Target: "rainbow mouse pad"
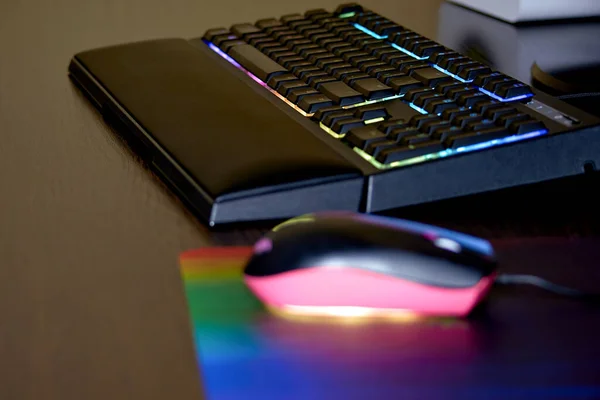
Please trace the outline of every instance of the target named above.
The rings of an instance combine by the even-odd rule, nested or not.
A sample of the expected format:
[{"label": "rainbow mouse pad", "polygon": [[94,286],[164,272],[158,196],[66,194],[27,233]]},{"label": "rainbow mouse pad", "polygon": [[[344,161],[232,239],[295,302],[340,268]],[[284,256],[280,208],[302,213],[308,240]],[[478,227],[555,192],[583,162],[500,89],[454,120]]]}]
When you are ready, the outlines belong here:
[{"label": "rainbow mouse pad", "polygon": [[181,255],[180,262],[203,387],[208,399],[344,399],[481,398],[482,393],[471,389],[465,379],[472,379],[471,374],[478,374],[477,365],[481,360],[482,345],[476,325],[465,320],[409,318],[391,321],[373,320],[362,318],[303,318],[280,315],[265,308],[246,287],[243,280],[243,269],[252,251],[252,247],[220,247],[188,251]]}]

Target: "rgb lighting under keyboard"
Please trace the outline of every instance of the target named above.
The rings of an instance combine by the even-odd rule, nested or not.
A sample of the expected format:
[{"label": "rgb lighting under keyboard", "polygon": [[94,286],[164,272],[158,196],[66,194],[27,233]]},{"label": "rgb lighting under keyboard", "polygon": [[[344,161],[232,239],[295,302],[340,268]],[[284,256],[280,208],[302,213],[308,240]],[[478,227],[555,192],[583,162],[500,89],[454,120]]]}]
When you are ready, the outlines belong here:
[{"label": "rgb lighting under keyboard", "polygon": [[346,144],[363,158],[379,169],[399,167],[534,138],[549,133],[547,128],[525,105],[535,95],[529,86],[416,33],[356,4],[345,4],[332,13],[320,9],[275,18],[208,30],[202,39],[215,52],[305,117],[314,120],[324,131]]}]

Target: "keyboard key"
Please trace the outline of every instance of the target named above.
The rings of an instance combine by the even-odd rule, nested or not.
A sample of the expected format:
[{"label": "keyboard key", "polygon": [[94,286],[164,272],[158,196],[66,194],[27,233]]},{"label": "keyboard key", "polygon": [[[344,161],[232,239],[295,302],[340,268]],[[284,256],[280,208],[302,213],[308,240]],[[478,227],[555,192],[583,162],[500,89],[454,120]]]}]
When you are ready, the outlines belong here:
[{"label": "keyboard key", "polygon": [[320,25],[312,23],[313,24],[307,24],[298,26],[295,28],[296,32],[300,33],[300,34],[304,35],[305,32],[320,29],[318,30],[323,29]]},{"label": "keyboard key", "polygon": [[379,141],[383,141],[387,139],[386,135],[382,132],[378,130],[375,126],[370,125],[366,125],[361,127],[351,129],[347,134],[345,138],[350,144],[361,149],[365,149],[367,145],[373,142]]},{"label": "keyboard key", "polygon": [[258,50],[263,51],[267,48],[270,47],[281,47],[281,44],[271,38],[254,38],[248,41],[253,46],[257,48]]},{"label": "keyboard key", "polygon": [[307,74],[316,73],[321,76],[324,72],[320,70],[311,64],[309,64],[311,65],[294,68],[293,73],[298,77],[302,79],[304,79]]},{"label": "keyboard key", "polygon": [[313,24],[313,21],[312,21],[308,19],[297,19],[299,20],[292,21],[286,24],[289,26],[289,27],[295,30],[299,27]]},{"label": "keyboard key", "polygon": [[496,88],[495,94],[503,98],[510,98],[522,96],[526,96],[533,95],[533,93],[530,87],[523,83],[517,82],[515,83],[507,84],[503,84]]},{"label": "keyboard key", "polygon": [[303,110],[308,113],[312,113],[320,109],[332,106],[334,104],[333,101],[326,96],[322,94],[314,94],[305,96],[299,101],[298,106]]},{"label": "keyboard key", "polygon": [[370,69],[369,74],[370,75],[377,78],[378,79],[383,81],[381,77],[385,74],[390,74],[394,73],[401,74],[403,73],[398,73],[393,67],[385,65],[381,66]]},{"label": "keyboard key", "polygon": [[506,137],[510,134],[506,128],[495,127],[483,131],[475,132],[463,132],[448,136],[445,138],[444,143],[447,147],[455,149],[461,147],[477,144]]},{"label": "keyboard key", "polygon": [[416,50],[415,48],[415,53],[417,56],[424,57],[429,57],[436,52],[443,51],[444,47],[444,46],[437,44],[429,44],[431,45],[419,46]]},{"label": "keyboard key", "polygon": [[346,75],[354,73],[361,73],[361,72],[358,68],[354,67],[349,67],[341,69],[340,69],[333,72],[333,76],[337,79],[342,80]]},{"label": "keyboard key", "polygon": [[425,133],[420,133],[417,135],[411,136],[407,136],[400,139],[400,144],[411,145],[417,145],[426,142],[431,142],[432,138],[429,134]]},{"label": "keyboard key", "polygon": [[295,56],[279,57],[276,56],[277,60],[278,63],[289,70],[293,64],[300,62],[306,62],[303,58],[299,56]]},{"label": "keyboard key", "polygon": [[287,42],[286,45],[287,47],[296,53],[299,53],[299,51],[306,48],[306,47],[303,46],[314,46],[313,48],[319,47],[313,43],[308,39],[298,39],[296,40],[292,40]]},{"label": "keyboard key", "polygon": [[488,110],[492,110],[495,108],[501,108],[507,106],[503,103],[495,100],[490,99],[490,100],[483,102],[477,103],[473,108],[475,111],[483,114],[488,112]]},{"label": "keyboard key", "polygon": [[342,83],[337,81],[332,77],[328,75],[324,75],[324,76],[317,77],[311,80],[310,85],[315,88],[315,89],[320,90],[321,86],[327,83]]},{"label": "keyboard key", "polygon": [[246,23],[242,24],[237,24],[232,26],[231,28],[231,32],[239,37],[243,38],[246,34],[255,33],[261,32],[261,30],[252,24]]},{"label": "keyboard key", "polygon": [[380,54],[388,52],[392,52],[397,51],[389,44],[385,42],[379,41],[380,42],[369,44],[364,46],[363,49],[364,50],[368,52],[372,55],[378,58]]},{"label": "keyboard key", "polygon": [[291,89],[287,95],[287,99],[295,104],[297,104],[304,96],[309,95],[319,94],[320,93],[316,90],[310,87],[302,87],[300,88]]},{"label": "keyboard key", "polygon": [[248,44],[241,44],[230,49],[229,55],[241,65],[264,82],[267,82],[271,76],[281,74],[289,71],[284,67],[272,60],[262,53],[259,50]]},{"label": "keyboard key", "polygon": [[338,5],[338,6],[335,11],[335,14],[343,14],[355,12],[355,13],[359,13],[363,11],[363,7],[355,3],[343,3],[345,4]]},{"label": "keyboard key", "polygon": [[272,46],[263,49],[262,52],[266,55],[271,58],[274,58],[277,54],[281,53],[285,53],[289,52],[289,48],[282,46]]},{"label": "keyboard key", "polygon": [[389,85],[389,82],[392,78],[399,77],[407,76],[407,74],[399,71],[395,68],[391,67],[392,69],[386,72],[381,73],[377,78],[381,81],[388,85]]},{"label": "keyboard key", "polygon": [[460,56],[460,54],[452,50],[446,49],[443,50],[434,52],[430,55],[428,61],[435,64],[439,66],[439,65],[442,61],[448,57],[456,57]]},{"label": "keyboard key", "polygon": [[229,35],[231,32],[227,29],[223,27],[219,27],[221,28],[215,28],[207,30],[203,36],[203,40],[204,39],[208,41],[212,41],[214,37],[221,35]]},{"label": "keyboard key", "polygon": [[321,46],[322,47],[324,47],[324,42],[329,41],[332,39],[334,39],[338,40],[340,38],[337,38],[334,34],[330,33],[321,33],[323,34],[314,35],[310,38],[313,42]]},{"label": "keyboard key", "polygon": [[527,114],[521,113],[513,113],[511,114],[506,114],[501,116],[497,118],[496,123],[496,124],[501,126],[508,127],[514,123],[520,121],[525,121],[530,119],[530,118]]},{"label": "keyboard key", "polygon": [[277,53],[272,56],[272,59],[276,62],[282,65],[285,60],[290,59],[294,60],[295,61],[302,60],[302,57],[298,56],[297,54],[293,52],[288,50],[289,51],[279,52]]},{"label": "keyboard key", "polygon": [[417,88],[410,89],[405,93],[405,97],[404,97],[406,101],[413,102],[419,97],[426,94],[433,93],[433,89],[429,88],[419,88],[421,87]]},{"label": "keyboard key", "polygon": [[292,62],[288,64],[287,69],[293,72],[294,74],[296,70],[302,67],[307,67],[311,66],[312,68],[312,64],[310,62],[306,61],[298,61],[296,62]]},{"label": "keyboard key", "polygon": [[297,80],[296,76],[290,73],[284,73],[286,74],[276,75],[274,76],[269,79],[268,84],[273,89],[277,90],[280,84],[287,81]]},{"label": "keyboard key", "polygon": [[488,119],[483,119],[483,120],[471,122],[472,123],[467,123],[464,129],[467,131],[479,131],[488,129],[496,127],[493,121]]},{"label": "keyboard key", "polygon": [[[220,48],[225,42],[236,41],[240,41],[240,39],[236,36],[232,34],[227,34],[229,35],[221,35],[213,37],[212,43]],[[246,43],[242,41],[243,45],[244,44]]]},{"label": "keyboard key", "polygon": [[514,108],[509,106],[502,106],[498,107],[491,107],[486,110],[483,115],[487,118],[488,118],[495,121],[498,118],[503,115],[508,114],[515,113],[518,111]]},{"label": "keyboard key", "polygon": [[461,113],[457,113],[457,116],[451,120],[453,124],[462,128],[463,128],[469,124],[474,122],[483,120],[482,116],[478,113],[468,110]]},{"label": "keyboard key", "polygon": [[453,79],[446,74],[434,68],[426,67],[428,68],[422,68],[411,71],[410,75],[423,83],[428,86],[434,86],[442,82],[451,82]]},{"label": "keyboard key", "polygon": [[344,63],[346,61],[345,60],[339,57],[328,57],[330,58],[326,58],[319,60],[315,65],[319,68],[324,69],[324,67],[330,64]]},{"label": "keyboard key", "polygon": [[309,48],[305,49],[300,52],[300,55],[305,58],[312,62],[311,57],[318,54],[328,54],[327,50],[317,47],[315,48]]},{"label": "keyboard key", "polygon": [[340,70],[340,69],[344,70],[348,68],[353,68],[352,64],[346,63],[338,63],[334,64],[330,64],[325,67],[325,71],[332,75],[334,75],[336,71]]},{"label": "keyboard key", "polygon": [[498,72],[494,72],[487,74],[479,75],[474,79],[473,84],[474,84],[479,87],[484,87],[487,83],[487,82],[491,80],[500,78],[504,76],[504,75]]},{"label": "keyboard key", "polygon": [[364,126],[364,122],[362,120],[355,118],[351,118],[347,119],[341,119],[336,121],[333,125],[331,129],[335,132],[341,134],[345,134],[351,129],[359,127]]},{"label": "keyboard key", "polygon": [[368,144],[364,150],[366,153],[372,156],[376,156],[383,150],[396,147],[398,146],[398,143],[394,140],[385,140],[381,141],[375,141]]},{"label": "keyboard key", "polygon": [[444,97],[441,93],[431,92],[419,97],[413,101],[413,105],[414,104],[419,107],[423,108],[431,101],[438,99],[443,99]]},{"label": "keyboard key", "polygon": [[490,68],[483,65],[479,65],[471,67],[467,68],[465,68],[457,75],[461,78],[467,80],[472,80],[476,78],[477,76],[490,73],[492,72]]},{"label": "keyboard key", "polygon": [[336,58],[335,57],[333,54],[329,53],[319,53],[317,54],[312,54],[312,55],[308,57],[308,60],[314,64],[315,64],[324,59],[332,58]]},{"label": "keyboard key", "polygon": [[362,79],[352,82],[351,86],[369,100],[373,100],[388,97],[393,95],[394,93],[393,89],[374,78],[365,78],[367,79]]},{"label": "keyboard key", "polygon": [[462,56],[456,56],[444,57],[438,64],[438,66],[446,70],[450,71],[450,70],[454,64],[459,64],[464,62],[468,62],[473,61],[468,58],[464,56],[460,55]]},{"label": "keyboard key", "polygon": [[318,121],[322,121],[326,116],[335,112],[345,111],[339,106],[327,106],[329,107],[320,108],[316,111],[312,118]]},{"label": "keyboard key", "polygon": [[331,127],[338,121],[342,119],[349,119],[353,118],[353,112],[348,110],[343,110],[331,113],[327,113],[321,121],[325,126]]},{"label": "keyboard key", "polygon": [[439,114],[446,110],[451,109],[456,109],[457,105],[450,99],[435,99],[427,103],[423,108],[430,113]]},{"label": "keyboard key", "polygon": [[411,72],[410,71],[422,68],[429,68],[429,64],[425,62],[412,59],[414,60],[408,61],[400,61],[396,60],[392,62],[392,65],[396,66],[400,71],[407,73]]},{"label": "keyboard key", "polygon": [[456,75],[460,75],[458,74],[463,70],[467,68],[472,68],[476,66],[481,65],[480,64],[472,60],[467,60],[451,63],[450,67],[448,67],[448,71]]},{"label": "keyboard key", "polygon": [[313,80],[320,77],[326,77],[327,75],[324,71],[315,68],[314,70],[308,71],[302,74],[302,78],[307,84],[312,85]]},{"label": "keyboard key", "polygon": [[415,145],[410,145],[401,147],[382,150],[375,158],[378,161],[383,164],[388,164],[394,162],[402,161],[425,155],[438,152],[444,150],[443,145],[438,141],[428,141],[430,142],[425,142]]},{"label": "keyboard key", "polygon": [[387,137],[395,141],[400,144],[408,144],[408,139],[416,137],[423,134],[413,127],[403,125],[393,129],[388,133]]},{"label": "keyboard key", "polygon": [[255,25],[260,29],[264,29],[277,26],[281,26],[282,24],[279,20],[272,18],[267,18],[265,19],[261,19],[257,21]]},{"label": "keyboard key", "polygon": [[354,58],[350,61],[353,65],[360,69],[364,72],[367,72],[362,69],[363,65],[367,65],[370,63],[374,62],[379,63],[380,61],[376,58],[372,56],[367,56]]},{"label": "keyboard key", "polygon": [[457,100],[461,96],[465,96],[470,94],[474,94],[478,95],[481,93],[478,89],[474,88],[473,88],[469,85],[462,85],[464,86],[460,86],[452,88],[446,91],[446,93],[445,93],[447,97],[453,100]]},{"label": "keyboard key", "polygon": [[222,50],[226,53],[228,53],[231,48],[238,45],[243,44],[245,44],[246,43],[242,40],[231,40],[223,42],[219,46],[221,50]]},{"label": "keyboard key", "polygon": [[293,89],[305,87],[309,86],[304,82],[300,80],[291,80],[289,81],[285,81],[280,84],[277,90],[278,93],[284,96],[287,96],[288,92]]},{"label": "keyboard key", "polygon": [[472,89],[477,90],[477,88],[473,86],[469,86],[457,81],[453,80],[452,81],[439,83],[439,84],[435,86],[435,88],[438,92],[443,93],[447,93],[452,90],[467,90]]},{"label": "keyboard key", "polygon": [[486,84],[482,87],[485,89],[491,92],[496,92],[497,88],[498,87],[505,84],[511,84],[518,83],[517,81],[513,79],[506,76],[504,76],[497,78],[488,80]]},{"label": "keyboard key", "polygon": [[454,119],[460,116],[467,115],[474,112],[472,110],[464,108],[465,107],[456,107],[454,108],[448,109],[442,112],[442,119],[447,120],[453,122]]},{"label": "keyboard key", "polygon": [[334,82],[323,83],[319,88],[320,91],[334,101],[334,102],[343,106],[359,103],[365,100],[361,94],[344,83],[339,81]]},{"label": "keyboard key", "polygon": [[449,127],[437,130],[433,133],[431,135],[432,138],[440,141],[443,143],[447,141],[450,137],[458,135],[462,133],[463,133],[462,129],[458,127],[454,126]]},{"label": "keyboard key", "polygon": [[406,125],[406,120],[401,118],[391,118],[384,122],[381,122],[377,127],[377,129],[386,134],[390,133],[393,129],[403,127],[407,126]]},{"label": "keyboard key", "polygon": [[466,107],[472,107],[478,102],[480,102],[489,100],[488,96],[482,93],[474,93],[470,94],[467,94],[459,96],[457,100],[457,103]]},{"label": "keyboard key", "polygon": [[432,114],[428,114],[424,115],[422,114],[421,114],[413,116],[410,121],[409,120],[410,125],[419,129],[424,125],[433,122],[438,122],[442,120],[436,115]]},{"label": "keyboard key", "polygon": [[517,134],[523,134],[532,132],[546,129],[546,126],[540,121],[530,119],[528,120],[519,121],[515,122],[509,126],[510,131]]},{"label": "keyboard key", "polygon": [[281,16],[280,20],[285,24],[289,24],[291,22],[299,20],[303,20],[305,19],[303,15],[296,13],[292,13],[294,14],[288,14]]},{"label": "keyboard key", "polygon": [[450,122],[446,121],[438,120],[437,121],[433,121],[427,122],[421,125],[419,129],[420,131],[425,133],[432,134],[442,129],[450,128]]},{"label": "keyboard key", "polygon": [[371,120],[377,118],[387,118],[389,115],[384,105],[377,104],[371,104],[357,108],[353,115],[356,117],[365,120]]},{"label": "keyboard key", "polygon": [[288,27],[280,23],[280,25],[276,26],[272,26],[264,28],[263,27],[263,32],[264,32],[270,35],[274,34],[275,32],[286,31],[290,32],[289,27]]},{"label": "keyboard key", "polygon": [[358,80],[366,79],[371,77],[367,74],[362,72],[358,72],[356,73],[351,73],[346,75],[343,79],[344,83],[348,85],[352,86],[352,83]]},{"label": "keyboard key", "polygon": [[372,70],[376,68],[384,67],[388,67],[387,64],[377,59],[376,60],[367,62],[362,64],[360,67],[361,70],[366,73],[371,74]]}]

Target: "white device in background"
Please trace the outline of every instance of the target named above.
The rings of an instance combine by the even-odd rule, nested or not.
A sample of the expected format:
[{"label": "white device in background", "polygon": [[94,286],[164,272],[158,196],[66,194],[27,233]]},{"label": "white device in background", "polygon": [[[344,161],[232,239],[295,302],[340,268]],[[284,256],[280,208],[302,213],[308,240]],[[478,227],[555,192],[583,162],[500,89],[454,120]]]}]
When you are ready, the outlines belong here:
[{"label": "white device in background", "polygon": [[[443,3],[439,11],[437,39],[441,44],[461,52],[470,57],[486,63],[496,69],[528,84],[532,84],[532,71],[541,70],[549,74],[580,70],[589,66],[600,66],[600,24],[588,22],[550,25],[550,24],[534,25],[519,27],[450,3]],[[564,0],[565,4],[571,3],[578,4],[581,0]],[[542,4],[555,2],[546,0],[532,1]],[[600,7],[600,0],[592,1]],[[494,3],[501,3],[506,0],[498,0]],[[478,1],[478,3],[485,3],[488,1]]]},{"label": "white device in background", "polygon": [[531,21],[565,19],[589,17],[600,16],[600,0],[450,0],[450,1],[477,11],[511,23]]}]

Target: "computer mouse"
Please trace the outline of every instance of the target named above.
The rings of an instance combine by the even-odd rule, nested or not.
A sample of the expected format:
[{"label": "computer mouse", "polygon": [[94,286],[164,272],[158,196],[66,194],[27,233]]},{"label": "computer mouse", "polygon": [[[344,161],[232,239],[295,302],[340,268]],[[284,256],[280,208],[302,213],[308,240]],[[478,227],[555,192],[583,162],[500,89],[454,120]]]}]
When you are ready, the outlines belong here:
[{"label": "computer mouse", "polygon": [[377,316],[411,315],[464,317],[468,315],[477,303],[484,298],[494,281],[497,261],[491,244],[483,239],[425,224],[395,218],[348,212],[321,212],[293,218],[275,227],[254,244],[253,254],[244,267],[244,279],[247,286],[268,308],[287,313],[312,315]]}]

